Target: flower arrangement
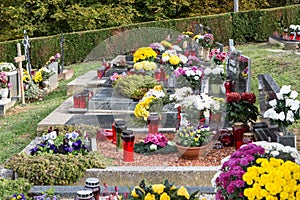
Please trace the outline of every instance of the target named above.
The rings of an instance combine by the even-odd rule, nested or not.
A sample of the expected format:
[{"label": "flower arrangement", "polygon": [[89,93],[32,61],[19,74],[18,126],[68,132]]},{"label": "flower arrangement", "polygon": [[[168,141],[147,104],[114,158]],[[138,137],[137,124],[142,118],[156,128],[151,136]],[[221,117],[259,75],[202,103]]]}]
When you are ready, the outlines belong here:
[{"label": "flower arrangement", "polygon": [[38,70],[40,71],[42,76],[42,80],[48,80],[51,76],[55,74],[55,71],[51,69],[48,69],[47,67],[43,67],[40,69]]},{"label": "flower arrangement", "polygon": [[12,83],[9,82],[8,77],[6,72],[2,71],[1,73],[0,71],[0,82],[1,88],[6,88],[10,89],[12,87]]},{"label": "flower arrangement", "polygon": [[153,71],[157,68],[157,66],[155,62],[147,61],[142,61],[140,62],[136,62],[133,67],[135,68],[133,69],[140,71],[138,70]]},{"label": "flower arrangement", "polygon": [[160,43],[156,42],[154,43],[152,43],[148,46],[150,47],[158,54],[160,54],[165,51],[165,47]]},{"label": "flower arrangement", "polygon": [[50,65],[48,64],[55,62],[59,62],[59,61],[61,57],[60,53],[56,53],[55,55],[50,57],[48,61],[47,60],[46,65]]},{"label": "flower arrangement", "polygon": [[296,25],[292,24],[289,26],[290,32],[296,32],[300,31],[300,25]]},{"label": "flower arrangement", "polygon": [[299,93],[294,90],[291,90],[291,86],[289,85],[283,85],[280,90],[280,92],[276,94],[277,98],[270,101],[269,104],[271,106],[264,114],[264,118],[268,118],[272,121],[270,122],[277,124],[285,136],[286,134],[287,136],[287,127],[293,124],[295,121],[300,119],[300,108],[299,110],[300,105],[300,101],[296,99]]},{"label": "flower arrangement", "polygon": [[145,181],[143,179],[139,185],[134,187],[132,191],[129,199],[140,200],[190,200],[194,200],[198,197],[195,196],[197,195],[199,191],[193,192],[195,193],[190,194],[184,186],[178,187],[177,187],[172,184],[167,180],[160,184],[146,185]]},{"label": "flower arrangement", "polygon": [[229,122],[233,124],[236,122],[241,122],[245,124],[245,125],[249,122],[254,123],[257,119],[259,115],[259,112],[257,107],[255,104],[256,100],[256,96],[254,93],[248,92],[244,92],[241,94],[237,92],[232,92],[227,94],[226,95],[226,111]]},{"label": "flower arrangement", "polygon": [[187,65],[192,66],[199,65],[200,61],[200,59],[196,56],[189,55],[188,58],[188,60]]},{"label": "flower arrangement", "polygon": [[147,154],[152,153],[161,153],[165,154],[174,152],[177,150],[172,142],[168,140],[168,138],[162,133],[159,132],[155,134],[148,134],[146,138],[141,142],[137,143],[135,143],[134,150],[137,153]]},{"label": "flower arrangement", "polygon": [[114,82],[121,78],[126,76],[128,75],[124,72],[121,74],[117,74],[119,73],[114,72],[112,76],[110,76],[110,80],[112,83],[116,83]]},{"label": "flower arrangement", "polygon": [[203,73],[203,69],[199,67],[195,66],[191,66],[193,67],[182,67],[184,68],[178,67],[180,68],[175,69],[173,73],[175,74],[176,78],[182,77],[186,78],[185,79],[191,87],[196,89],[197,87],[198,89],[201,84],[201,80]]},{"label": "flower arrangement", "polygon": [[16,67],[11,63],[4,62],[0,62],[0,71],[3,71],[8,72],[16,70]]},{"label": "flower arrangement", "polygon": [[227,53],[225,52],[220,52],[219,49],[214,49],[214,50],[210,52],[209,57],[213,62],[216,65],[222,65],[224,61],[227,56]]},{"label": "flower arrangement", "polygon": [[139,102],[136,106],[134,110],[134,115],[138,118],[142,118],[146,121],[150,113],[150,109],[151,105],[152,102],[157,99],[161,99],[166,96],[166,95],[161,85],[157,85],[152,89],[151,89],[147,92],[146,92],[144,96]]},{"label": "flower arrangement", "polygon": [[144,61],[154,61],[155,57],[156,59],[157,53],[150,47],[142,47],[138,49],[137,50],[133,55],[134,63]]},{"label": "flower arrangement", "polygon": [[187,57],[181,54],[177,54],[175,50],[167,50],[169,51],[165,51],[162,55],[162,62],[166,64],[167,64],[171,71],[179,67],[181,67],[185,64],[187,63],[188,59]]},{"label": "flower arrangement", "polygon": [[187,147],[199,147],[208,142],[209,139],[212,134],[213,133],[209,131],[209,128],[203,128],[191,126],[183,126],[185,127],[180,127],[180,129],[178,130],[176,130],[175,135],[176,144]]},{"label": "flower arrangement", "polygon": [[204,69],[204,75],[207,77],[209,77],[209,82],[212,83],[222,83],[224,81],[225,77],[224,70],[224,66],[218,66],[211,68],[212,67],[208,67]]},{"label": "flower arrangement", "polygon": [[294,199],[299,195],[299,189],[298,191],[300,180],[300,156],[296,149],[291,147],[281,145],[281,144],[262,141],[263,142],[256,142],[241,146],[241,148],[222,160],[221,168],[217,172],[212,180],[212,185],[217,188],[216,200],[231,199]]},{"label": "flower arrangement", "polygon": [[209,49],[213,47],[214,41],[214,39],[213,34],[209,33],[207,33],[203,35],[195,35],[193,39],[200,45],[205,49]]},{"label": "flower arrangement", "polygon": [[64,136],[63,134],[58,134],[58,130],[50,130],[47,132],[49,133],[42,136],[43,142],[35,146],[35,147],[30,150],[31,155],[34,155],[44,153],[53,153],[68,154],[70,153],[75,155],[80,154],[87,154],[88,152],[86,145],[87,135],[84,137],[82,137],[82,134],[75,131],[68,133],[67,132]]}]

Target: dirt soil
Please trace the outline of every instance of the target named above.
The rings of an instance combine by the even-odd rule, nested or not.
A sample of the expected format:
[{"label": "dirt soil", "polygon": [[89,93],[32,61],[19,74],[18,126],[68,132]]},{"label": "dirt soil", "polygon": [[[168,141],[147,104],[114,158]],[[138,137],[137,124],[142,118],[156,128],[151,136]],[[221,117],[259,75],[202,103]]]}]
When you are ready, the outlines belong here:
[{"label": "dirt soil", "polygon": [[[204,157],[199,157],[199,159],[192,160],[181,158],[178,153],[172,153],[164,155],[162,154],[145,155],[137,153],[134,153],[134,162],[123,162],[123,152],[116,151],[116,146],[109,140],[103,141],[97,140],[97,146],[99,151],[106,157],[114,159],[113,165],[120,166],[218,166],[221,164],[221,160],[235,151],[235,147],[225,147],[221,149],[213,149]],[[144,139],[146,135],[144,134],[135,134],[135,142],[139,142],[139,141]],[[173,134],[165,134],[168,139],[171,140],[173,139]]]}]

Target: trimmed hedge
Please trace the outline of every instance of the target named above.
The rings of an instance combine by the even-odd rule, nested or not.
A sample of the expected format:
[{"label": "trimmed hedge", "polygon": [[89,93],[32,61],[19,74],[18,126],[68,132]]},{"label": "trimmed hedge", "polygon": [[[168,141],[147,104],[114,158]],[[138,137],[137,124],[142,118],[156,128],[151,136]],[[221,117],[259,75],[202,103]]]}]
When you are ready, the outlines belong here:
[{"label": "trimmed hedge", "polygon": [[[214,35],[216,41],[226,44],[230,38],[234,39],[236,44],[240,44],[250,42],[262,42],[267,41],[269,36],[275,31],[282,31],[284,27],[288,27],[291,24],[300,24],[300,18],[295,16],[300,16],[300,5],[293,6],[234,13],[228,13],[216,15],[204,16],[188,18],[149,22],[129,25],[128,26],[116,27],[91,31],[86,31],[64,34],[65,46],[65,65],[84,61],[94,48],[100,44],[98,52],[96,50],[94,57],[101,57],[101,51],[107,51],[102,56],[106,57],[110,53],[125,53],[136,48],[143,42],[147,45],[154,37],[158,43],[166,35],[161,34],[161,29],[171,29],[176,32],[188,31],[193,31],[196,24],[202,24],[210,27]],[[40,65],[44,65],[50,57],[60,51],[60,34],[55,36],[34,38],[31,39],[31,62],[33,66]],[[16,43],[22,43],[22,39],[0,43],[0,62],[13,62],[16,52]],[[137,29],[142,35],[132,34],[135,30],[128,32],[128,38],[122,36],[117,38],[118,34],[133,29]],[[140,29],[147,27],[154,27],[159,28],[158,32],[148,33]],[[110,42],[104,43],[102,42],[113,35],[116,41],[110,45]],[[123,48],[124,43],[130,44],[129,48]]]}]

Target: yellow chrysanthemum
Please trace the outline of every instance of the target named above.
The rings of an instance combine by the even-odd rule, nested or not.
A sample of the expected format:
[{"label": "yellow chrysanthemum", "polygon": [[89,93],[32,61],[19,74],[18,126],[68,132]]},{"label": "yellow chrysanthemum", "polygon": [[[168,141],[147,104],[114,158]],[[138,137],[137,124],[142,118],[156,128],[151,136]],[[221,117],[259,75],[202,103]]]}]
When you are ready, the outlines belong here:
[{"label": "yellow chrysanthemum", "polygon": [[190,197],[188,192],[186,188],[182,186],[178,189],[177,194],[179,196],[183,196],[187,199],[189,199],[189,197]]},{"label": "yellow chrysanthemum", "polygon": [[160,195],[160,200],[170,200],[170,196],[165,192]]},{"label": "yellow chrysanthemum", "polygon": [[146,197],[145,195],[145,200],[155,200],[155,195],[150,193],[147,193]]},{"label": "yellow chrysanthemum", "polygon": [[37,83],[41,82],[42,80],[42,74],[39,70],[38,72],[36,72],[33,78],[34,82]]},{"label": "yellow chrysanthemum", "polygon": [[170,64],[174,65],[178,65],[180,62],[180,58],[178,56],[174,55],[173,55],[169,57],[171,58],[169,60]]},{"label": "yellow chrysanthemum", "polygon": [[153,187],[152,188],[155,193],[159,194],[163,193],[163,192],[165,188],[166,187],[162,184],[155,184],[151,186]]},{"label": "yellow chrysanthemum", "polygon": [[172,44],[169,42],[165,40],[161,42],[162,45],[166,47],[172,47]]},{"label": "yellow chrysanthemum", "polygon": [[135,64],[137,62],[148,60],[149,60],[149,61],[154,59],[157,55],[157,53],[150,47],[142,47],[140,48],[134,53],[133,58],[134,56],[134,60]]}]

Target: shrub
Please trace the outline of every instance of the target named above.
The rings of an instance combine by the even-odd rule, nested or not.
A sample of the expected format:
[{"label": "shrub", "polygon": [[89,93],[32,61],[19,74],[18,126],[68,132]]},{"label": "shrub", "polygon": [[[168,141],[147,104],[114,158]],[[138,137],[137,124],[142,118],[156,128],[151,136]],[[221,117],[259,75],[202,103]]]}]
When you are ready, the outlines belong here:
[{"label": "shrub", "polygon": [[25,154],[17,154],[10,158],[4,167],[15,170],[19,177],[28,179],[32,183],[35,185],[69,185],[74,183],[81,178],[84,174],[86,169],[93,168],[106,168],[105,161],[109,162],[103,158],[98,152],[92,152],[87,155],[73,155],[51,154],[44,154],[40,155],[32,156]]},{"label": "shrub", "polygon": [[21,178],[14,180],[0,178],[0,199],[5,199],[13,196],[11,195],[14,194],[19,194],[23,193],[24,194],[28,192],[30,190],[31,186],[31,185],[27,179]]}]

